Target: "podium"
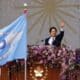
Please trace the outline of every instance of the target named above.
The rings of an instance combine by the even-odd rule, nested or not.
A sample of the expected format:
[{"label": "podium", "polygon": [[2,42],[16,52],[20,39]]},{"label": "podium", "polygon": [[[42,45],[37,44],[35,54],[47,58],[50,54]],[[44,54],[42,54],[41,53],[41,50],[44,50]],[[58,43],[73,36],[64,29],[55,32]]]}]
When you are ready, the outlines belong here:
[{"label": "podium", "polygon": [[[44,46],[46,45],[29,45],[28,48],[28,52],[29,54],[27,62],[29,70],[28,68],[28,76],[29,80],[53,80],[51,79],[56,80],[77,80],[78,75],[77,77],[76,73],[77,75],[76,70],[76,52],[70,49],[70,48],[63,45],[62,47]],[[41,77],[39,76],[34,76],[39,73],[39,74],[43,75]],[[35,69],[36,70],[38,73],[35,73]],[[47,71],[44,69],[47,68]],[[39,67],[39,69],[36,68]],[[42,71],[43,73],[40,72]],[[72,73],[74,72],[75,74]],[[75,77],[72,76],[74,75]],[[79,73],[79,70],[78,71]]]}]

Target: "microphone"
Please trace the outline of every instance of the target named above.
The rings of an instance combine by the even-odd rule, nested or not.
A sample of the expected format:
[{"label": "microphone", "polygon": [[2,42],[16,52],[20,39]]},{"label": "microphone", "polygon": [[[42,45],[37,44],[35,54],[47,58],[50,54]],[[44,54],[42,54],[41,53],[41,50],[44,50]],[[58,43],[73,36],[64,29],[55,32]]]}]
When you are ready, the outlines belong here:
[{"label": "microphone", "polygon": [[45,40],[46,39],[42,39],[41,42],[44,42]]},{"label": "microphone", "polygon": [[40,44],[44,42],[46,40],[44,39],[40,40],[39,40],[34,44]]}]

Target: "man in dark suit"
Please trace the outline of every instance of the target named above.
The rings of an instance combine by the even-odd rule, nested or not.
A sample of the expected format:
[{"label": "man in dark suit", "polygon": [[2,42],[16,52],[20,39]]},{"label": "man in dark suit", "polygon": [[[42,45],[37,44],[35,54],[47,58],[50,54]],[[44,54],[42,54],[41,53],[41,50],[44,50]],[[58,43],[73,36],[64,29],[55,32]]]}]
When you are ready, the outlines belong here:
[{"label": "man in dark suit", "polygon": [[51,27],[49,31],[50,35],[50,37],[46,38],[45,41],[45,45],[51,45],[57,47],[61,46],[61,42],[63,38],[64,34],[64,29],[63,31],[64,23],[62,20],[60,27],[61,25],[61,29],[59,34],[57,36],[57,31],[56,27]]}]

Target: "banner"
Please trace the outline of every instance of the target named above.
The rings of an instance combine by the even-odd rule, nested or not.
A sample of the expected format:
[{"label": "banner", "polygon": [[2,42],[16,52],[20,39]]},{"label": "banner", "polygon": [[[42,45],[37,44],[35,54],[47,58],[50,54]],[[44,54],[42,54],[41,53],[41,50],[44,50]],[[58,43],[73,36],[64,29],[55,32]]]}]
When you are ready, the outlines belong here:
[{"label": "banner", "polygon": [[22,15],[17,19],[9,25],[4,28],[0,30],[0,65],[3,65],[10,61],[18,59],[25,59],[27,56],[27,22],[26,15],[24,14]]}]

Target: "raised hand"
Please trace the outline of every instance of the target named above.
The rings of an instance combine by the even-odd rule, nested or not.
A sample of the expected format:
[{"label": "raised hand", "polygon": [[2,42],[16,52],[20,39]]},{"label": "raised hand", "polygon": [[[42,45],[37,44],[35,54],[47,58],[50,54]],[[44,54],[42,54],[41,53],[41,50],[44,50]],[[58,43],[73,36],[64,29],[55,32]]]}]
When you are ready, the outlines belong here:
[{"label": "raised hand", "polygon": [[65,24],[64,25],[64,21],[60,21],[62,22],[60,24],[61,28],[63,28]]}]

